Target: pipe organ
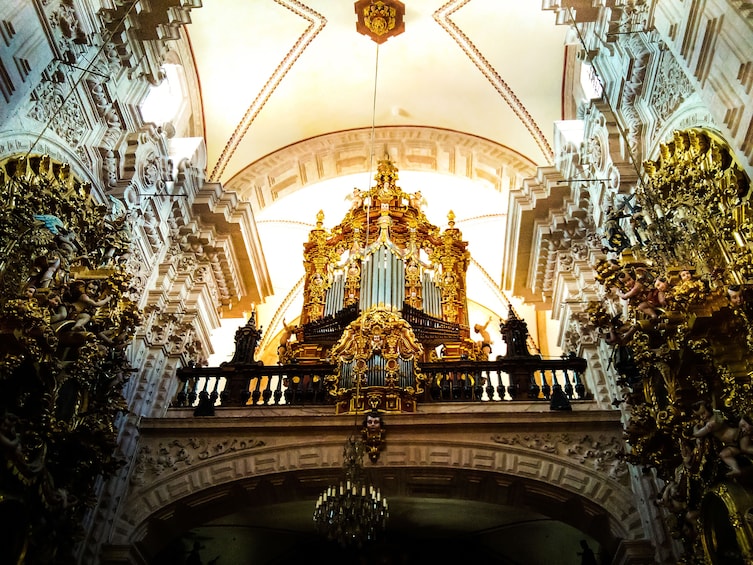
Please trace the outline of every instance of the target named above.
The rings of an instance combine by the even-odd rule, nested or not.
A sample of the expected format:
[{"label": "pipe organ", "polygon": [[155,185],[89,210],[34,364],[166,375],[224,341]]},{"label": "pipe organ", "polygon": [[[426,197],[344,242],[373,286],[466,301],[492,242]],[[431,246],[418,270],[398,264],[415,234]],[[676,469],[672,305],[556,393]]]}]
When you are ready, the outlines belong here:
[{"label": "pipe organ", "polygon": [[331,393],[338,397],[338,412],[370,409],[411,411],[415,393],[422,391],[422,383],[413,361],[429,360],[435,347],[442,345],[450,358],[472,358],[474,350],[469,331],[465,281],[469,258],[461,233],[454,225],[454,213],[448,213],[449,227],[443,231],[429,223],[421,209],[421,193],[407,193],[397,186],[397,168],[387,156],[379,163],[374,187],[365,192],[354,188],[351,207],[340,224],[328,230],[323,227],[323,212],[318,212],[316,225],[304,246],[304,302],[297,338],[285,352],[287,362],[319,362],[327,360],[338,365],[338,373],[326,381]]}]

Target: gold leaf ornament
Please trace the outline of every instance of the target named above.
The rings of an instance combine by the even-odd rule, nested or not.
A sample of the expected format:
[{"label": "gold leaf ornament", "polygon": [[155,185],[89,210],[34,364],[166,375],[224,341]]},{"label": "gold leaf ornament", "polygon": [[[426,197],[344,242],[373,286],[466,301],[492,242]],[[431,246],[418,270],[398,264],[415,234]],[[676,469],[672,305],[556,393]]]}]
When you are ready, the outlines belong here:
[{"label": "gold leaf ornament", "polygon": [[364,8],[364,22],[367,28],[377,36],[381,36],[394,29],[396,22],[395,17],[397,12],[394,8],[387,6],[382,2],[378,1]]}]

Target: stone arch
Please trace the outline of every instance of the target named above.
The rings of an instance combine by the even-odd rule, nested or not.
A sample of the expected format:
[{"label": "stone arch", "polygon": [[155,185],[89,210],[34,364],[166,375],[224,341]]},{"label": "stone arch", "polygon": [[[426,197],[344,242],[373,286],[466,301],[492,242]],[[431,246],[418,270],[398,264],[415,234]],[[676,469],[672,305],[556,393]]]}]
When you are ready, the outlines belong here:
[{"label": "stone arch", "polygon": [[[659,154],[660,146],[671,140],[675,130],[700,129],[714,132],[716,137],[723,138],[715,124],[714,119],[698,96],[693,95],[676,109],[660,126],[650,138],[646,136],[647,146],[645,152],[645,159],[655,159]],[[725,146],[729,144],[725,140]]]},{"label": "stone arch", "polygon": [[[155,513],[139,528],[141,534],[135,543],[142,555],[150,559],[158,554],[169,540],[203,524],[246,509],[263,508],[308,499],[313,514],[314,499],[328,485],[340,478],[336,468],[323,472],[312,470],[294,471],[228,483],[176,501]],[[616,537],[609,514],[597,504],[585,497],[566,493],[561,490],[532,480],[494,472],[443,467],[431,469],[431,484],[429,497],[433,500],[456,500],[506,506],[537,513],[569,525],[597,541],[612,554],[622,538]],[[384,468],[382,480],[386,494],[392,501],[405,498],[405,488],[416,490],[423,496],[428,495],[418,489],[428,490],[425,483],[426,469],[414,468]],[[403,485],[403,492],[391,492],[389,484],[393,482]],[[315,536],[313,527],[308,535]]]},{"label": "stone arch", "polygon": [[[625,478],[605,479],[603,470],[593,469],[580,458],[569,458],[491,437],[492,440],[448,439],[440,445],[391,437],[388,451],[379,464],[367,467],[367,473],[388,497],[439,497],[458,500],[474,500],[529,509],[570,525],[586,533],[612,551],[622,539],[637,539],[643,536],[639,516]],[[315,499],[325,487],[341,478],[341,436],[314,434],[304,442],[283,441],[275,445],[238,437],[221,449],[210,440],[193,453],[183,453],[183,460],[175,460],[176,449],[169,449],[161,455],[170,462],[168,468],[142,476],[125,501],[114,532],[113,543],[138,546],[146,555],[158,552],[161,541],[211,518],[232,512],[240,505],[261,505],[292,500],[310,500],[312,511]]]},{"label": "stone arch", "polygon": [[384,152],[388,152],[401,171],[415,171],[432,172],[469,178],[486,184],[492,189],[502,192],[521,184],[523,179],[536,175],[536,165],[533,161],[509,148],[489,140],[461,132],[428,127],[408,126],[387,126],[374,128],[373,136],[370,128],[348,130],[321,135],[283,148],[268,155],[245,167],[224,183],[226,189],[237,192],[240,197],[250,201],[256,213],[279,197],[290,194],[308,185],[345,175],[368,172],[370,163],[376,168],[376,162]]}]

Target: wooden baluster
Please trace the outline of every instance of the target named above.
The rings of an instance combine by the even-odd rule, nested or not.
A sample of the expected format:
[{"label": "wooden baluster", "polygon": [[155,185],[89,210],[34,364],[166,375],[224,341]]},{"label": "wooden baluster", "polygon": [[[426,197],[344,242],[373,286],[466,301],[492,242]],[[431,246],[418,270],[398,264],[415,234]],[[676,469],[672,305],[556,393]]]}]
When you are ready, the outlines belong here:
[{"label": "wooden baluster", "polygon": [[543,395],[546,400],[550,400],[551,391],[551,387],[547,379],[546,373],[545,369],[540,371],[542,385],[541,386],[541,391]]},{"label": "wooden baluster", "polygon": [[199,379],[195,377],[191,380],[193,381],[193,385],[188,395],[188,406],[193,406],[197,399],[198,395],[197,391],[198,383]]},{"label": "wooden baluster", "polygon": [[466,373],[456,373],[455,372],[450,394],[450,398],[455,401],[462,399],[463,391],[466,385]]},{"label": "wooden baluster", "polygon": [[325,393],[324,388],[322,385],[322,377],[318,375],[312,376],[313,403],[318,404],[324,403],[325,398]]},{"label": "wooden baluster", "polygon": [[430,376],[430,381],[429,392],[432,400],[437,401],[441,401],[441,380],[443,379],[443,375],[440,373],[432,373]]},{"label": "wooden baluster", "polygon": [[[507,392],[510,396],[510,400],[517,400],[520,396],[520,387],[519,380],[515,378],[508,373],[509,381],[510,383],[507,388]],[[500,375],[499,382],[499,399],[504,401],[505,397],[505,388],[502,384],[502,375]],[[528,395],[530,398],[531,394],[530,387],[529,385]],[[529,375],[528,379],[530,382],[533,378]]]},{"label": "wooden baluster", "polygon": [[204,385],[198,396],[199,400],[194,411],[194,416],[214,416],[214,405],[210,398],[210,395],[208,391],[210,378],[206,377],[204,380]]},{"label": "wooden baluster", "polygon": [[565,369],[563,372],[564,376],[565,384],[563,388],[564,392],[568,399],[573,400],[574,388],[569,377],[568,371]]},{"label": "wooden baluster", "polygon": [[312,386],[312,379],[311,375],[303,375],[301,378],[301,395],[302,403],[306,404],[308,403],[312,403],[314,394]]},{"label": "wooden baluster", "polygon": [[571,410],[571,405],[562,387],[557,380],[556,370],[552,370],[552,388],[550,404],[550,410]]},{"label": "wooden baluster", "polygon": [[272,379],[271,375],[266,377],[267,381],[262,394],[263,405],[268,405],[271,398],[272,398],[272,394],[271,383]]},{"label": "wooden baluster", "polygon": [[215,406],[219,397],[219,393],[220,377],[213,377],[214,381],[214,386],[211,393],[209,398],[212,406]]},{"label": "wooden baluster", "polygon": [[295,377],[289,376],[286,379],[285,385],[286,387],[284,393],[285,404],[289,405],[293,403],[294,397],[294,389],[293,391],[294,381]]},{"label": "wooden baluster", "polygon": [[[488,399],[488,401],[494,401],[494,396],[495,388],[492,382],[492,371],[487,376],[486,388],[485,388]],[[502,383],[501,374],[502,373],[496,372],[498,383]]]},{"label": "wooden baluster", "polygon": [[261,386],[261,378],[262,377],[258,376],[254,378],[256,380],[255,384],[254,389],[251,394],[252,405],[257,405],[261,397],[260,384]]},{"label": "wooden baluster", "polygon": [[454,372],[443,373],[443,380],[441,384],[441,394],[440,396],[442,400],[452,400],[452,381],[454,376]]},{"label": "wooden baluster", "polygon": [[[510,395],[511,399],[514,400],[518,397],[519,393],[519,386],[516,380],[511,377],[509,379],[509,385],[505,387],[501,372],[498,375],[498,384],[496,390],[497,396],[500,402],[505,400],[505,392]],[[490,400],[493,400],[493,394],[490,394]]]},{"label": "wooden baluster", "polygon": [[275,388],[273,396],[275,405],[279,405],[283,395],[282,386],[286,378],[284,375],[280,375],[277,380],[277,384]]},{"label": "wooden baluster", "polygon": [[302,380],[301,376],[295,375],[291,380],[291,386],[290,386],[292,394],[291,399],[291,403],[296,404],[302,404],[303,399]]},{"label": "wooden baluster", "polygon": [[239,395],[239,403],[241,406],[245,406],[249,404],[249,402],[251,395],[250,386],[251,388],[251,379],[244,381],[242,392]]},{"label": "wooden baluster", "polygon": [[176,406],[181,407],[186,406],[187,399],[188,395],[188,377],[183,382],[182,386],[179,392],[176,397]]},{"label": "wooden baluster", "polygon": [[578,371],[577,370],[573,372],[573,376],[575,383],[575,391],[579,399],[585,399],[586,395],[585,385],[583,383],[581,379]]},{"label": "wooden baluster", "polygon": [[475,376],[475,381],[473,391],[473,399],[477,401],[482,401],[484,382],[488,380],[489,376],[487,372],[479,371]]}]

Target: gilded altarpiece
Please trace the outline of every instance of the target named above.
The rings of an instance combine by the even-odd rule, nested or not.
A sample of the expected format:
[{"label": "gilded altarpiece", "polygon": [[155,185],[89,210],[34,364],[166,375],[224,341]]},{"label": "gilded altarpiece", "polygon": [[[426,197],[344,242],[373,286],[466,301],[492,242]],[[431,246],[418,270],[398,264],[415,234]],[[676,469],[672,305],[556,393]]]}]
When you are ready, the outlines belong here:
[{"label": "gilded altarpiece", "polygon": [[671,520],[673,534],[684,545],[683,563],[705,563],[723,553],[748,564],[753,558],[753,532],[750,521],[753,466],[751,443],[751,376],[753,357],[753,297],[749,294],[753,273],[753,224],[750,219],[750,182],[724,142],[706,130],[676,131],[670,141],[661,145],[658,158],[643,163],[644,175],[635,192],[635,206],[611,227],[627,242],[623,248],[597,264],[596,275],[608,300],[590,305],[590,323],[602,329],[602,338],[613,350],[611,363],[623,396],[614,403],[625,407],[628,417],[624,434],[629,445],[624,460],[655,473],[665,486],[656,501]]},{"label": "gilded altarpiece", "polygon": [[43,154],[8,159],[0,165],[0,198],[4,206],[0,224],[0,391],[2,422],[0,445],[5,463],[0,473],[0,510],[10,543],[0,548],[0,561],[7,563],[72,563],[73,546],[82,538],[84,516],[93,507],[98,478],[116,473],[122,462],[116,455],[116,421],[126,411],[122,389],[133,371],[124,353],[142,319],[133,298],[130,217],[122,202],[113,198],[98,203],[92,195],[92,187],[76,178],[67,164],[56,162]]}]

